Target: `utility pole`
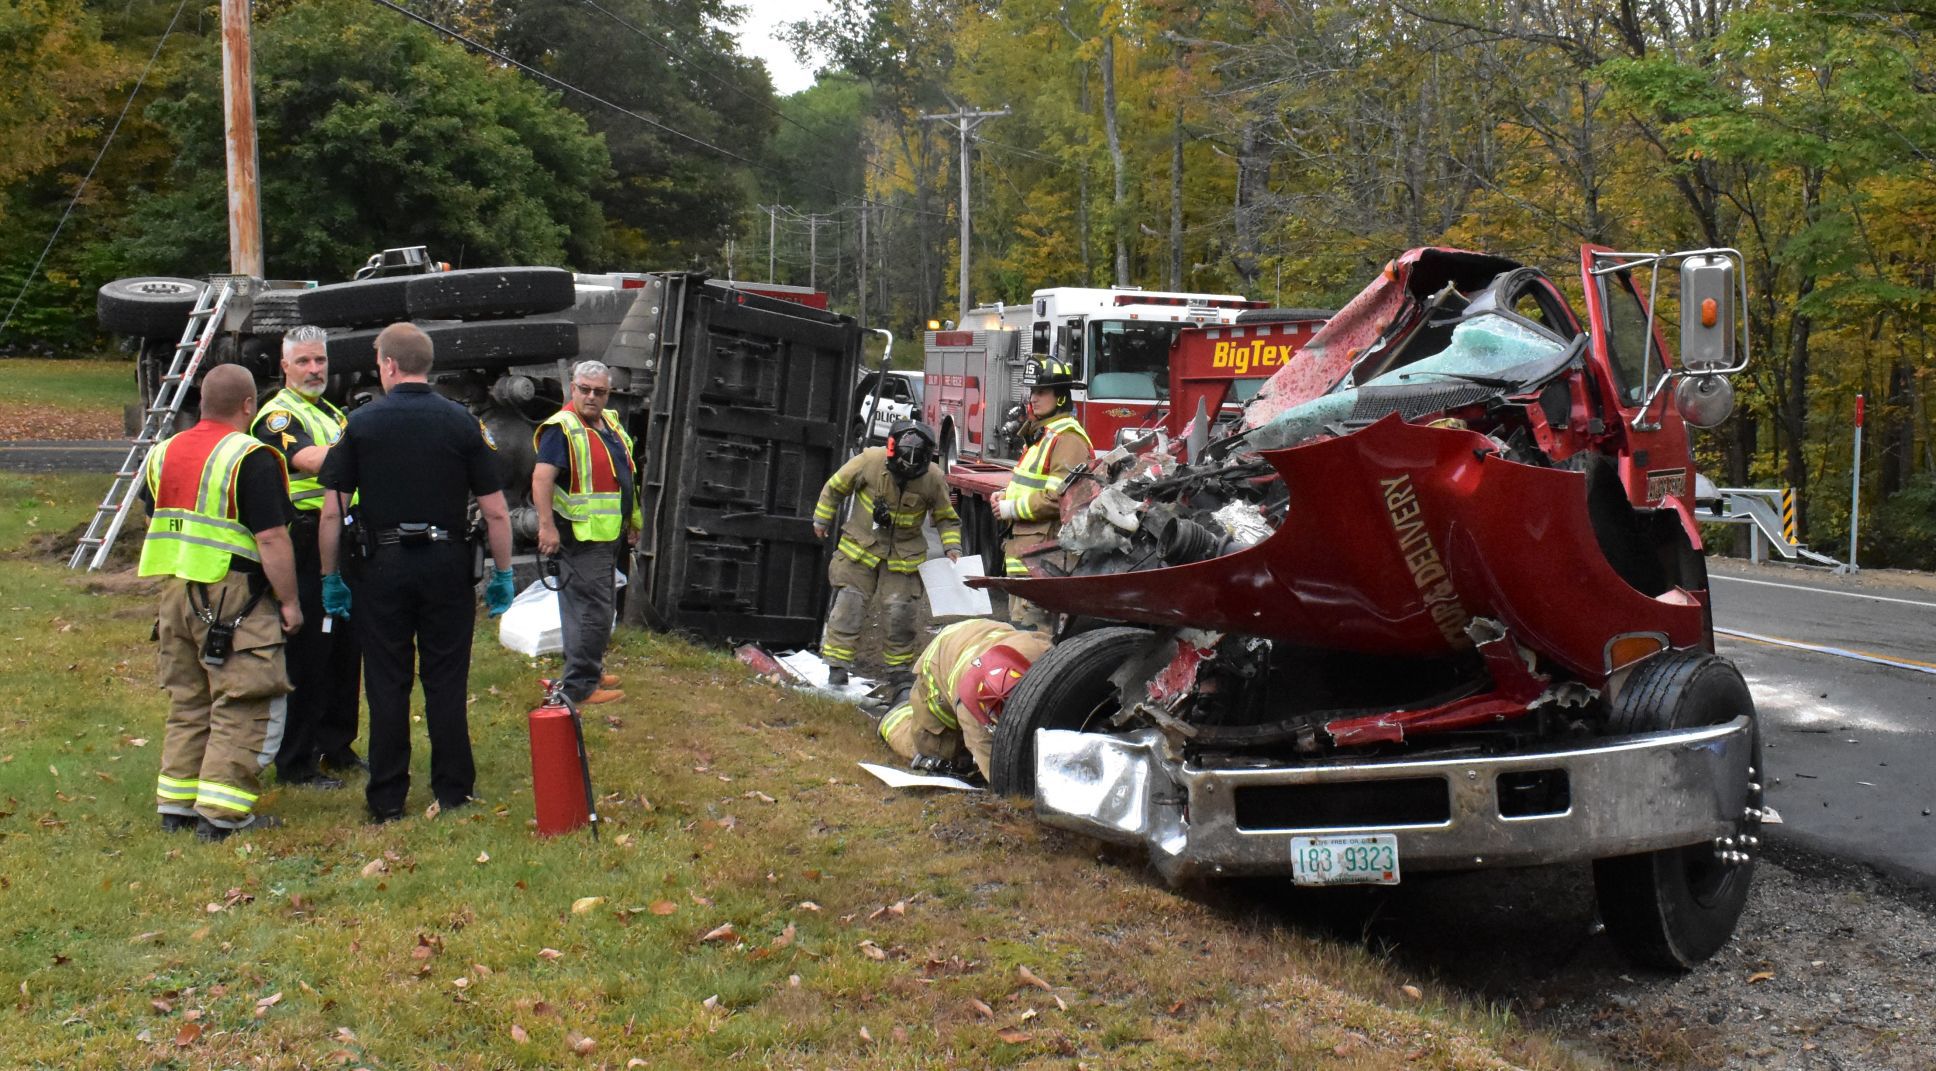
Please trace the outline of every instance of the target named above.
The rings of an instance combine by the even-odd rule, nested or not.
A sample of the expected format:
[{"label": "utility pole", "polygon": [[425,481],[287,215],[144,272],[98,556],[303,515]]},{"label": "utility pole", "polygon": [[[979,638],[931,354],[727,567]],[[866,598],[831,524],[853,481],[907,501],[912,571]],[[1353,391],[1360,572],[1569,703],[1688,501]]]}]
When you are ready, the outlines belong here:
[{"label": "utility pole", "polygon": [[223,43],[223,71],[231,273],[258,278],[264,277],[263,235],[258,188],[258,159],[252,79],[250,0],[221,0],[221,24]]},{"label": "utility pole", "polygon": [[859,207],[859,245],[857,263],[858,278],[857,289],[857,320],[863,328],[867,325],[866,308],[867,282],[867,227],[869,206],[864,199]]},{"label": "utility pole", "polygon": [[769,216],[769,269],[767,283],[775,282],[775,269],[776,261],[775,248],[776,232],[776,215],[777,205],[760,206]]},{"label": "utility pole", "polygon": [[817,290],[817,228],[822,218],[817,214],[812,214],[807,217],[810,232],[809,275],[809,290]]},{"label": "utility pole", "polygon": [[961,312],[959,322],[965,321],[968,311],[973,307],[969,291],[970,223],[968,140],[972,132],[986,120],[1010,115],[1009,109],[1005,107],[998,111],[975,111],[960,109],[952,113],[921,115],[920,120],[949,122],[957,131],[959,140],[960,196],[959,274],[958,281]]}]

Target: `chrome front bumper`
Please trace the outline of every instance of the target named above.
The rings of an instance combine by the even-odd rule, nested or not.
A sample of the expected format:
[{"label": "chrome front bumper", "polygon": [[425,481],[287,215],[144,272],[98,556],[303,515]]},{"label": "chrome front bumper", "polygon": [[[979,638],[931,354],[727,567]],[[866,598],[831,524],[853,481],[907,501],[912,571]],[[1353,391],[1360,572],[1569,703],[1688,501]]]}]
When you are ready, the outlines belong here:
[{"label": "chrome front bumper", "polygon": [[[1733,834],[1750,804],[1752,720],[1744,715],[1719,726],[1610,738],[1593,744],[1486,757],[1350,762],[1334,760],[1294,766],[1198,766],[1173,758],[1162,735],[1153,729],[1117,735],[1041,729],[1036,736],[1036,812],[1045,823],[1109,841],[1146,846],[1156,867],[1173,881],[1200,875],[1291,873],[1291,837],[1338,833],[1388,833],[1396,835],[1402,871],[1508,867],[1601,858],[1694,844]],[[1353,824],[1348,816],[1290,827],[1253,802],[1293,794],[1297,807],[1336,816],[1340,805],[1377,798],[1379,781],[1411,800],[1428,800],[1432,815],[1376,824]],[[1565,786],[1542,805],[1501,806],[1513,785]]]}]

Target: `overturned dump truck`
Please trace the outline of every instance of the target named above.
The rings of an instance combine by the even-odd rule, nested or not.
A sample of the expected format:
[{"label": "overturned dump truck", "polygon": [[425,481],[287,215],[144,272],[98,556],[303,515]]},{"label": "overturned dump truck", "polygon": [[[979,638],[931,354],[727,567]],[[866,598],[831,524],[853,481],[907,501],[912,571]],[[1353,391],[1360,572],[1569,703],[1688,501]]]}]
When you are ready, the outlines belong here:
[{"label": "overturned dump truck", "polygon": [[[1584,317],[1541,271],[1496,257],[1440,248],[1409,251],[1318,331],[1255,395],[1235,433],[1187,448],[1166,436],[1104,455],[1067,483],[1059,540],[1024,556],[1031,575],[986,582],[1061,615],[1056,645],[1019,682],[994,735],[993,787],[1028,797],[1048,824],[1144,848],[1165,876],[1288,875],[1299,885],[1399,882],[1401,874],[1592,860],[1602,920],[1632,959],[1685,969],[1727,943],[1746,899],[1763,818],[1758,729],[1750,694],[1736,668],[1713,653],[1709,590],[1693,508],[1688,426],[1714,426],[1733,405],[1728,376],[1747,366],[1738,253],[1631,254],[1583,248]],[[1680,302],[1680,360],[1673,360],[1650,310],[1656,298]],[[1236,346],[1257,326],[1204,328]]]},{"label": "overturned dump truck", "polygon": [[[624,606],[627,621],[712,638],[805,647],[817,639],[827,594],[825,543],[813,535],[812,512],[821,486],[847,458],[862,331],[852,317],[825,311],[825,296],[795,288],[733,283],[683,271],[586,276],[539,265],[446,270],[417,246],[380,253],[351,281],[322,286],[227,277],[237,288],[201,369],[232,362],[247,365],[266,392],[276,389],[281,337],[299,322],[328,328],[329,399],[350,410],[379,394],[374,341],[384,325],[407,320],[423,328],[436,347],[432,386],[476,415],[494,443],[519,553],[535,550],[537,524],[530,497],[534,430],[562,406],[573,363],[596,359],[610,367],[613,389],[609,403],[636,442],[643,527],[632,561]],[[189,314],[210,284],[197,279],[117,279],[101,289],[101,326],[142,341],[136,372],[144,405],[151,405]],[[175,426],[194,423],[193,392]]]}]

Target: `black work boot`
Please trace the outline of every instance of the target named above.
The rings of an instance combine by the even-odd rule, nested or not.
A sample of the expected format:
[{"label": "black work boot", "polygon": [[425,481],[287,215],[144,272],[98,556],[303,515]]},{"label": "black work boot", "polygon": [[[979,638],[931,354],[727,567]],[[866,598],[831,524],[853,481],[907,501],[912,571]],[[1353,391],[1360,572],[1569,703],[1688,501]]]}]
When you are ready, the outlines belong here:
[{"label": "black work boot", "polygon": [[163,813],[160,817],[160,829],[165,832],[182,832],[196,830],[200,818],[195,815],[186,815]]},{"label": "black work boot", "polygon": [[224,827],[215,825],[206,818],[199,818],[195,830],[197,840],[206,843],[218,842],[226,839],[234,834],[262,829],[281,827],[284,823],[280,816],[259,814],[251,816],[249,823],[239,827]]}]

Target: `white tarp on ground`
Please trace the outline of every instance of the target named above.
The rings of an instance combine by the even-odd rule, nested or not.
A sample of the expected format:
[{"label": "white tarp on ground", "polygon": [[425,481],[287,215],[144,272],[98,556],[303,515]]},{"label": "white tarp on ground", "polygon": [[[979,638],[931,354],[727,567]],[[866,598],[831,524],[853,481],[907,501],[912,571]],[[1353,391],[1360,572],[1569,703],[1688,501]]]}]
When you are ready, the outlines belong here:
[{"label": "white tarp on ground", "polygon": [[979,555],[964,555],[959,561],[951,561],[945,557],[928,558],[918,569],[930,603],[930,615],[937,618],[955,616],[988,616],[992,614],[992,605],[988,591],[968,587],[965,580],[985,575],[982,560]]},{"label": "white tarp on ground", "polygon": [[[499,618],[499,638],[502,646],[531,657],[562,651],[562,629],[558,592],[545,586],[541,577],[529,585],[515,597],[510,608]],[[624,573],[614,571],[615,590],[626,586]]]}]

